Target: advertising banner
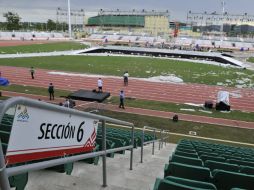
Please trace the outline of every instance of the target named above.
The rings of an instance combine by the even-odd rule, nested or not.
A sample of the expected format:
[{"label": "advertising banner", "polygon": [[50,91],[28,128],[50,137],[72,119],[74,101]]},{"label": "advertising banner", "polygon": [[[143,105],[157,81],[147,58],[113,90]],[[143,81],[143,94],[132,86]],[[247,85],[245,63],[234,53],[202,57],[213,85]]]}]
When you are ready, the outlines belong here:
[{"label": "advertising banner", "polygon": [[72,154],[90,151],[92,151],[95,143],[98,123],[98,120],[63,113],[54,111],[40,109],[38,108],[21,105],[17,105],[7,151],[6,155],[6,159],[9,164],[11,164],[55,157],[66,156]]}]

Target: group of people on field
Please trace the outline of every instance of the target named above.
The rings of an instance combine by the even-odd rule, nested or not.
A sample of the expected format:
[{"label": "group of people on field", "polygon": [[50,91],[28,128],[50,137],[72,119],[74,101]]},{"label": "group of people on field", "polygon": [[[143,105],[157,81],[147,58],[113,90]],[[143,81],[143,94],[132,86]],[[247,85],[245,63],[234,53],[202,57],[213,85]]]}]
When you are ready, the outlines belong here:
[{"label": "group of people on field", "polygon": [[[54,88],[53,83],[50,83],[48,87],[49,98],[50,100],[54,100]],[[31,67],[29,71],[30,71],[31,77],[33,79],[35,79],[35,71],[34,67]]]},{"label": "group of people on field", "polygon": [[[120,99],[119,108],[125,109],[124,105],[125,95],[123,90],[121,90],[119,96]],[[129,75],[128,71],[125,71],[123,77],[124,82],[124,86],[128,86]],[[97,82],[98,88],[98,93],[102,93],[103,82],[101,78],[99,78]]]},{"label": "group of people on field", "polygon": [[[48,87],[49,98],[50,100],[54,100],[54,87],[53,83],[50,83]],[[121,108],[125,109],[124,105],[125,95],[123,90],[121,90],[119,96],[120,101],[119,106],[119,108]],[[129,75],[128,71],[125,71],[123,75],[124,86],[128,86]],[[103,89],[103,81],[100,77],[97,82],[98,89],[98,93],[102,93],[103,92],[102,87]],[[30,69],[31,78],[34,79],[35,79],[35,70],[32,66]],[[63,106],[68,107],[70,107],[70,100],[67,98],[63,105]]]}]

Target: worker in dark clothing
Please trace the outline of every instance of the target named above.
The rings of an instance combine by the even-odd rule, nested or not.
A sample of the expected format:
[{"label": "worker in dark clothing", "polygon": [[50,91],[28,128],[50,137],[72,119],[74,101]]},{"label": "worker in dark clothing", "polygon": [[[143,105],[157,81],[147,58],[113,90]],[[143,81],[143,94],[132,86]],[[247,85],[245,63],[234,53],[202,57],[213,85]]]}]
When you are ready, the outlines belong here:
[{"label": "worker in dark clothing", "polygon": [[54,87],[52,83],[50,83],[48,89],[49,94],[50,98],[50,100],[54,100]]},{"label": "worker in dark clothing", "polygon": [[121,108],[125,109],[124,104],[125,95],[123,90],[121,90],[120,93],[119,97],[120,95],[120,101],[119,108]]},{"label": "worker in dark clothing", "polygon": [[34,75],[35,71],[33,67],[31,67],[30,70],[31,75],[32,79],[34,79]]}]

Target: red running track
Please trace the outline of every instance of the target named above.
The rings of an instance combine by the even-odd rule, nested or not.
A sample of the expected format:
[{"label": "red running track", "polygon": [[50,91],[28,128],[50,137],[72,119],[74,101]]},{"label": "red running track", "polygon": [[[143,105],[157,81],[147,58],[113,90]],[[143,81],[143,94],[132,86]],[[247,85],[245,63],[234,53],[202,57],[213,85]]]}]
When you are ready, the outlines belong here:
[{"label": "red running track", "polygon": [[[82,110],[86,108],[103,109],[109,110],[117,112],[121,112],[135,114],[149,116],[156,117],[165,118],[167,119],[172,118],[175,113],[162,111],[137,108],[129,107],[124,107],[127,109],[119,109],[117,105],[105,104],[93,102],[75,101],[76,105],[75,109]],[[226,119],[220,118],[216,118],[201,116],[185,114],[178,113],[180,120],[194,122],[211,124],[216,125],[233,127],[249,129],[253,129],[254,127],[254,122],[249,122],[233,120]],[[3,96],[7,96],[11,97],[20,96],[28,97],[34,99],[41,99],[41,101],[58,104],[59,102],[63,102],[65,100],[62,98],[58,98],[54,100],[56,101],[49,101],[49,98],[45,96],[41,96],[29,94],[25,94],[19,93],[14,92],[2,91]]]},{"label": "red running track", "polygon": [[[128,97],[133,97],[139,99],[153,100],[166,102],[181,103],[194,103],[203,104],[207,100],[211,100],[216,101],[217,91],[224,90],[231,92],[241,94],[242,97],[238,98],[231,97],[230,101],[232,109],[250,112],[254,112],[254,89],[242,89],[213,86],[198,84],[179,84],[165,83],[153,82],[131,79],[130,77],[129,86],[125,87],[123,85],[123,80],[121,79],[104,76],[103,79],[104,85],[102,90],[110,92],[114,96],[118,96],[120,90],[123,89]],[[18,67],[0,66],[0,69],[2,73],[2,77],[8,78],[10,82],[14,84],[34,86],[47,87],[50,82],[52,82],[56,89],[61,89],[73,91],[80,89],[87,89],[91,90],[97,88],[97,78],[93,77],[69,76],[49,74],[50,70],[36,69],[35,80],[32,80],[30,76],[29,69]]]}]

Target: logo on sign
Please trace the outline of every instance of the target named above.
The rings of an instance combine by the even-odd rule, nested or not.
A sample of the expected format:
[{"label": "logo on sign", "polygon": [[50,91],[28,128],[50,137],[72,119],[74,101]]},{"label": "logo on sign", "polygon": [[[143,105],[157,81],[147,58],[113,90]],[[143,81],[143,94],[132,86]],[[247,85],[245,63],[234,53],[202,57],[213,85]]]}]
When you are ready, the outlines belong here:
[{"label": "logo on sign", "polygon": [[22,112],[21,110],[21,112],[17,117],[17,121],[24,122],[28,122],[29,116],[28,111],[27,113],[27,109],[26,106]]}]

